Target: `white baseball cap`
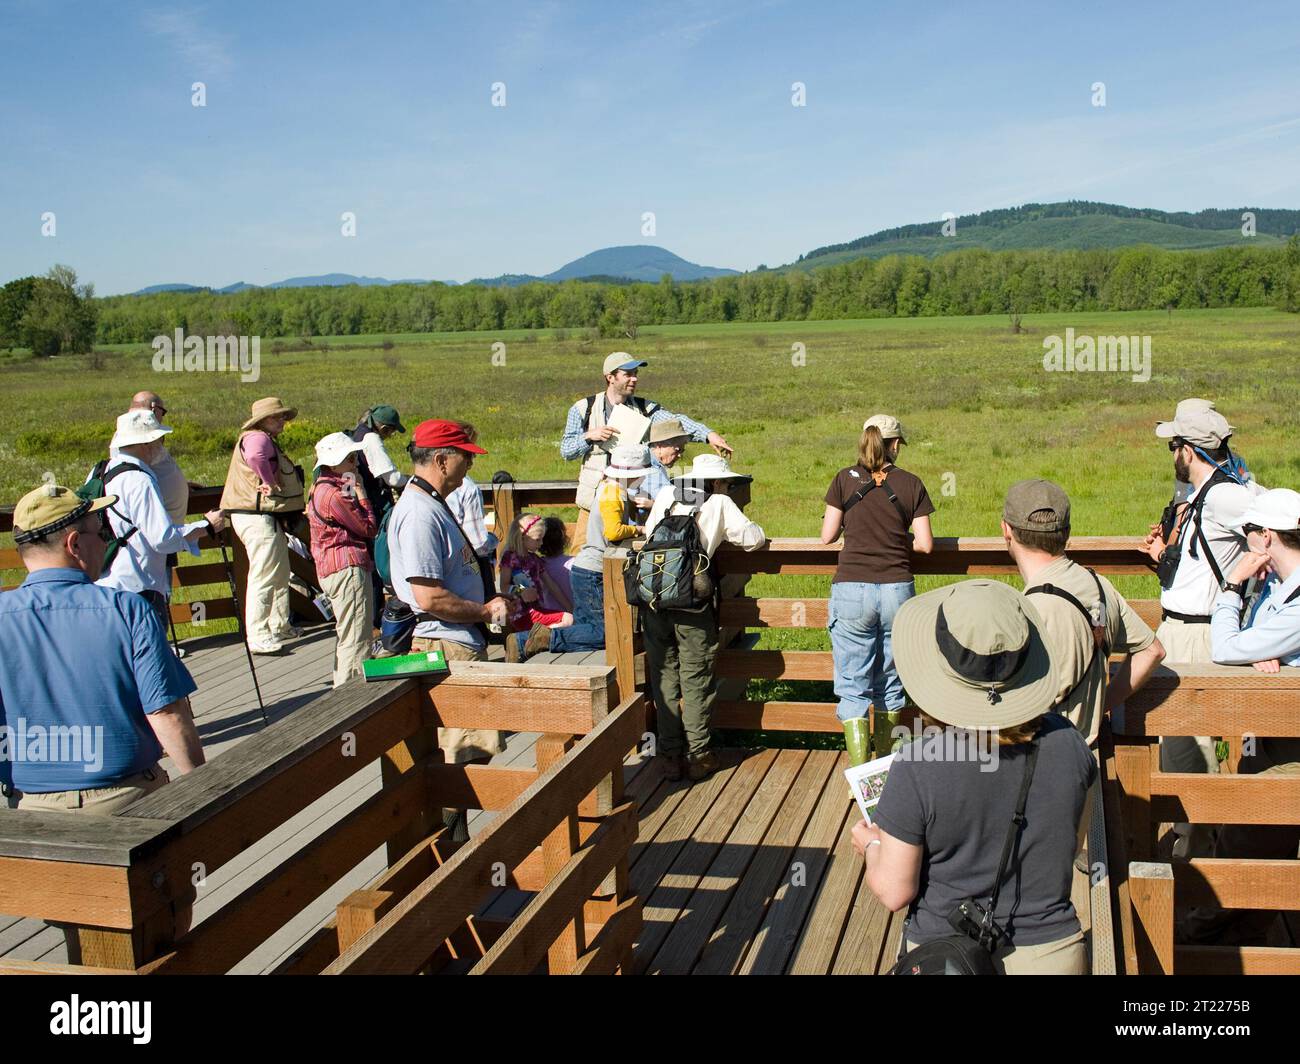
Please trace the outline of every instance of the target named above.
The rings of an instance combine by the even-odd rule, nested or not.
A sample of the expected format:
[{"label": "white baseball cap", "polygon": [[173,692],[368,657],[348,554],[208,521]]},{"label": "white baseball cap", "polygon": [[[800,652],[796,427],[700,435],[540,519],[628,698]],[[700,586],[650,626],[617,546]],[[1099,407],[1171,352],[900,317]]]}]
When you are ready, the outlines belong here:
[{"label": "white baseball cap", "polygon": [[355,442],[344,432],[335,432],[327,435],[317,442],[315,446],[315,451],[317,459],[317,467],[338,465],[346,459],[349,454],[361,451],[363,447],[362,443]]},{"label": "white baseball cap", "polygon": [[1252,525],[1277,531],[1294,531],[1300,529],[1300,493],[1290,489],[1274,489],[1263,492],[1255,497],[1247,511],[1233,524],[1239,529],[1246,525]]},{"label": "white baseball cap", "polygon": [[109,445],[113,448],[153,442],[172,432],[173,428],[161,424],[151,409],[137,409],[128,411],[117,418],[115,433]]}]

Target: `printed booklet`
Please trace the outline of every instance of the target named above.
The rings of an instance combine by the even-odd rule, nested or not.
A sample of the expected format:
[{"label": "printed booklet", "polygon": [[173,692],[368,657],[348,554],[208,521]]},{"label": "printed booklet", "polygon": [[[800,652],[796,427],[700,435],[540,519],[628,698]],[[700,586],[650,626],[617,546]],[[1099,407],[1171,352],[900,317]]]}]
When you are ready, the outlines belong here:
[{"label": "printed booklet", "polygon": [[845,775],[853,795],[864,818],[869,823],[873,822],[871,814],[879,800],[895,755],[891,754],[845,770]]}]

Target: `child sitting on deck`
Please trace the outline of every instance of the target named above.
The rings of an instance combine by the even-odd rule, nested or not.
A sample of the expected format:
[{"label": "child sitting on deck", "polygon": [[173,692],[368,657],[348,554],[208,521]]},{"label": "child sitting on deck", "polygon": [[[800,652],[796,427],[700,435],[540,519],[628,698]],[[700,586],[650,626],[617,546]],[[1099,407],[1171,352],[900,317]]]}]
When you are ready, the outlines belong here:
[{"label": "child sitting on deck", "polygon": [[502,592],[516,597],[509,621],[512,630],[506,642],[506,655],[508,661],[519,661],[526,657],[524,647],[529,634],[536,629],[566,628],[574,623],[573,615],[561,606],[562,597],[547,569],[546,560],[539,552],[542,546],[545,529],[545,520],[536,514],[521,514],[513,521],[507,535],[499,566],[499,586]]}]

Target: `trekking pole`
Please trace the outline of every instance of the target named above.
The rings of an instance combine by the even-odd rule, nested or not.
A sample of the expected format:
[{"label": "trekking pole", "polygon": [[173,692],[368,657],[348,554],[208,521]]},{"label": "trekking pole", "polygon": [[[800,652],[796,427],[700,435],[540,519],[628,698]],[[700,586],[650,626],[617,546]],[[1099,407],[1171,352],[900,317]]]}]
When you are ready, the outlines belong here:
[{"label": "trekking pole", "polygon": [[256,675],[252,654],[249,646],[232,566],[226,551],[224,530],[218,537],[222,558],[235,610],[238,630],[246,652],[246,656],[258,703],[264,723],[270,725]]}]

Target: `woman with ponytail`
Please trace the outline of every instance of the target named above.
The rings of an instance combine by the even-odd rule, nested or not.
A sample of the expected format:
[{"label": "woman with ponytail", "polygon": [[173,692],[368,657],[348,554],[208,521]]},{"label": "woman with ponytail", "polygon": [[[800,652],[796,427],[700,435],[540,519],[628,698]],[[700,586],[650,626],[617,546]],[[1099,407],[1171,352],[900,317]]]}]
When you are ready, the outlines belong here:
[{"label": "woman with ponytail", "polygon": [[890,729],[907,700],[894,664],[891,639],[894,614],[915,592],[911,564],[911,553],[929,553],[934,545],[929,516],[935,509],[921,480],[894,465],[901,445],[906,443],[903,428],[895,417],[881,414],[864,422],[856,465],[839,471],[827,492],[821,542],[833,544],[843,531],[844,541],[831,589],[829,625],[834,661],[837,715],[843,724],[851,762],[856,765],[869,759],[867,714],[873,705],[876,710],[875,756],[889,752]]}]

